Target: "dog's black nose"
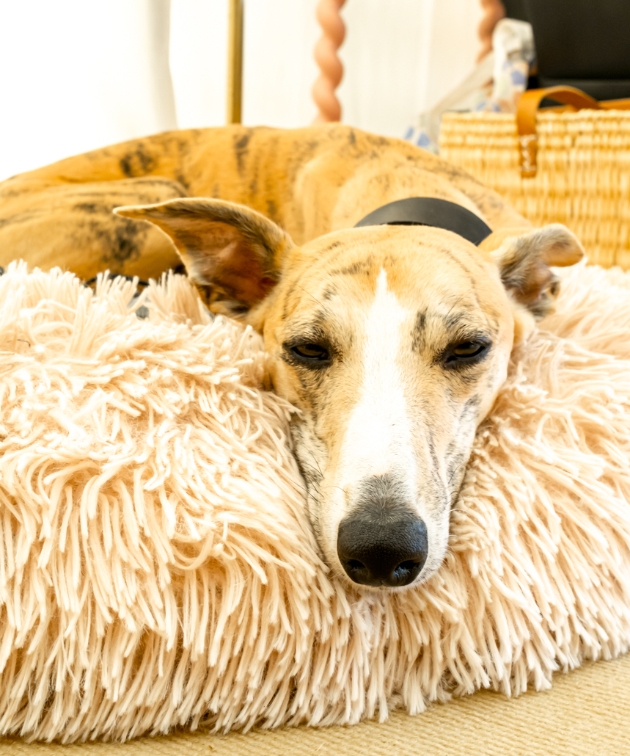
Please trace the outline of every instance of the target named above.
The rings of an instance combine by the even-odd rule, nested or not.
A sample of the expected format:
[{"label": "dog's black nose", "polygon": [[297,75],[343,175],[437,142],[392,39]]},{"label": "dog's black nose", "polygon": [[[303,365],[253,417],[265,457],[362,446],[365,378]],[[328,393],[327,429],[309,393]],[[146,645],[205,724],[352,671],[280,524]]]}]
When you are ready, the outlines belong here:
[{"label": "dog's black nose", "polygon": [[412,513],[398,514],[391,519],[369,517],[369,513],[356,513],[345,518],[341,521],[338,532],[337,549],[339,558],[344,569],[351,579],[361,585],[394,587],[408,585],[418,576],[427,558],[428,548],[427,530],[424,521]]}]

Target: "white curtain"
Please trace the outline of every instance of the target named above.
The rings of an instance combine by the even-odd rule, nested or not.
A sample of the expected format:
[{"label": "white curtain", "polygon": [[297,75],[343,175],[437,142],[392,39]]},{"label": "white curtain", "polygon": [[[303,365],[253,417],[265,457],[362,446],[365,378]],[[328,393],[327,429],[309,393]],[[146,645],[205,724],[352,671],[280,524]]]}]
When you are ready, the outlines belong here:
[{"label": "white curtain", "polygon": [[[217,125],[224,123],[227,44],[227,0],[0,0],[0,179],[96,147],[168,129]],[[348,0],[344,12],[348,27],[346,42],[340,53],[347,71],[339,91],[346,122],[385,134],[401,135],[419,112],[448,92],[471,68],[477,50],[476,27],[479,16],[479,0]],[[309,124],[316,113],[309,91],[317,72],[311,51],[320,32],[315,19],[316,0],[245,0],[244,122],[251,124],[261,123],[289,127]]]},{"label": "white curtain", "polygon": [[168,58],[168,23],[169,0],[52,0],[1,0],[0,8],[0,178],[102,145],[177,126]]}]

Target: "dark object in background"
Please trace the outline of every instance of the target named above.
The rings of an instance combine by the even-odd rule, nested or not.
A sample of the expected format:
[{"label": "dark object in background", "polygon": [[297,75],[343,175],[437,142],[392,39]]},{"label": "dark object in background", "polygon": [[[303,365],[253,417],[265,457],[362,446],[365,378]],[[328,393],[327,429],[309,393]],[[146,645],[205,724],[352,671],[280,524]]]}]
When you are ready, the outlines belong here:
[{"label": "dark object in background", "polygon": [[[506,17],[523,21],[529,21],[529,17],[525,5],[526,0],[502,0],[504,6],[506,10]],[[550,3],[554,1],[550,0]]]},{"label": "dark object in background", "polygon": [[630,26],[630,0],[503,0],[508,17],[531,22],[533,27],[538,63],[538,86],[569,85],[579,88],[599,100],[630,97],[630,43],[627,36]]}]

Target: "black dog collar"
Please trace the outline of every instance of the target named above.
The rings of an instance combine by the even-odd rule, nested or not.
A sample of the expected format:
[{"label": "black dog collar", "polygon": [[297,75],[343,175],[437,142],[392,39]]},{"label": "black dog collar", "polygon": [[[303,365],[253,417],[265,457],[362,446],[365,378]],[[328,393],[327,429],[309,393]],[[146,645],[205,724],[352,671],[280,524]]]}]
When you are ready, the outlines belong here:
[{"label": "black dog collar", "polygon": [[360,227],[378,225],[421,225],[441,228],[456,233],[477,246],[492,233],[488,225],[475,214],[463,207],[455,203],[441,199],[422,197],[412,197],[387,204],[373,211],[357,223],[355,227]]}]

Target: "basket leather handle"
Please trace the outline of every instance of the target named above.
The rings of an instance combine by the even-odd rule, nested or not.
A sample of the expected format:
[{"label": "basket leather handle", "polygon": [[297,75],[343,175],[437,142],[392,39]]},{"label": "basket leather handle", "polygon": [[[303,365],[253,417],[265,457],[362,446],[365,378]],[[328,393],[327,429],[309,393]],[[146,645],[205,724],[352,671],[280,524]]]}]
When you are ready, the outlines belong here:
[{"label": "basket leather handle", "polygon": [[537,169],[537,145],[536,118],[542,99],[549,98],[577,109],[602,109],[597,101],[579,89],[567,86],[554,86],[550,87],[525,91],[519,100],[517,109],[516,120],[519,139],[521,162],[521,177],[532,177],[536,175]]}]

